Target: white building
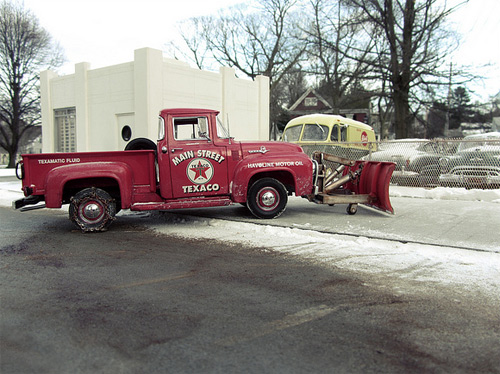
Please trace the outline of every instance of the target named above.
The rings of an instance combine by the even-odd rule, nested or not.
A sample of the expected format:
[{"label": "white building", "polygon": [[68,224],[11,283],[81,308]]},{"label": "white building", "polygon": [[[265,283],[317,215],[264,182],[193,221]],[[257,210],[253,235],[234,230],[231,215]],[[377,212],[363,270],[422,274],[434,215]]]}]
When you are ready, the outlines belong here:
[{"label": "white building", "polygon": [[267,140],[269,136],[269,78],[260,75],[255,81],[236,78],[233,68],[221,67],[218,73],[199,70],[177,60],[164,59],[161,51],[149,48],[134,51],[134,61],[113,66],[92,70],[89,63],[75,64],[75,74],[59,76],[53,71],[41,72],[41,87],[43,152],[98,151],[123,150],[130,139],[144,137],[155,141],[157,136],[157,118],[161,109],[180,107],[218,109],[225,124],[229,120],[230,134],[239,140]]}]

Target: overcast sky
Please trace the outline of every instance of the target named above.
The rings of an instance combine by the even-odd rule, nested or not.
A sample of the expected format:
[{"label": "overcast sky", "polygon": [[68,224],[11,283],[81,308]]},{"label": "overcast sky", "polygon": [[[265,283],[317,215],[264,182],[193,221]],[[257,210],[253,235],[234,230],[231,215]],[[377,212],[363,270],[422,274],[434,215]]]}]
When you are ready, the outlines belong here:
[{"label": "overcast sky", "polygon": [[[241,2],[241,0],[181,0],[177,1],[159,0],[24,0],[25,7],[33,11],[42,25],[64,49],[67,62],[58,72],[71,75],[74,71],[74,63],[89,62],[92,69],[133,60],[134,49],[149,47],[163,50],[167,42],[177,37],[176,22],[192,17],[212,13],[216,13],[218,9],[227,7]],[[463,35],[463,43],[453,60],[456,64],[472,64],[476,66],[487,64],[497,64],[496,66],[482,69],[481,73],[489,78],[483,82],[477,82],[473,89],[480,91],[484,96],[497,94],[500,90],[500,0],[471,0],[453,15],[452,20]],[[447,0],[448,4],[453,4],[462,0]]]}]

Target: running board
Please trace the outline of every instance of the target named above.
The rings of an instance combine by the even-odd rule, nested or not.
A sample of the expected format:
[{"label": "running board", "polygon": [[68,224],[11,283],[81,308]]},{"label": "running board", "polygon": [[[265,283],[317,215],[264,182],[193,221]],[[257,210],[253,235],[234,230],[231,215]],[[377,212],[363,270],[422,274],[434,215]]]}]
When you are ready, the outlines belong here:
[{"label": "running board", "polygon": [[131,205],[130,210],[135,211],[163,210],[195,208],[215,207],[220,206],[227,206],[233,204],[229,197],[219,198],[209,198],[201,199],[199,198],[174,200],[162,202],[153,202],[135,203]]}]

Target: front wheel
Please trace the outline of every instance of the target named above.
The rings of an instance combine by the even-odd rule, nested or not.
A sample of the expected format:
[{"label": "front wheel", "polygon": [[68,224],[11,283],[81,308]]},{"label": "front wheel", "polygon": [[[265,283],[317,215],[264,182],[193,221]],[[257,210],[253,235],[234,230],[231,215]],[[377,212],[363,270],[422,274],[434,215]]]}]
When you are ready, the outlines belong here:
[{"label": "front wheel", "polygon": [[251,213],[258,218],[271,219],[280,216],[286,208],[288,194],[285,186],[279,181],[273,178],[264,178],[253,183],[248,192],[247,199],[247,206]]},{"label": "front wheel", "polygon": [[115,218],[116,210],[116,202],[105,190],[93,187],[81,190],[74,196],[71,199],[69,210],[69,218],[84,232],[106,231],[107,228]]}]

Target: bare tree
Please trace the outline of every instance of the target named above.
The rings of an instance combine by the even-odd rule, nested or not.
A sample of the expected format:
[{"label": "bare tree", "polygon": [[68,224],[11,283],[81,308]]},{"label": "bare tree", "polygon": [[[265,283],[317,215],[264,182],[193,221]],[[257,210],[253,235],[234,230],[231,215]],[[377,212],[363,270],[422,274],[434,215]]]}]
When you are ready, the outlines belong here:
[{"label": "bare tree", "polygon": [[14,167],[20,143],[33,127],[40,123],[39,71],[56,67],[62,63],[62,55],[59,47],[53,43],[49,34],[40,26],[36,17],[22,6],[4,0],[0,5],[0,55],[1,59],[0,70],[0,146],[9,154],[9,162],[8,167]]},{"label": "bare tree", "polygon": [[363,85],[372,77],[373,63],[369,63],[370,54],[375,45],[372,39],[362,34],[364,24],[359,21],[358,10],[343,6],[341,1],[335,3],[325,0],[310,0],[307,6],[311,14],[306,18],[307,23],[303,27],[305,41],[308,45],[307,53],[309,57],[309,73],[317,77],[320,81],[328,97],[332,102],[334,110],[338,110],[351,103],[347,102],[353,98],[348,94],[356,92],[356,96],[362,101],[368,97],[360,97]]},{"label": "bare tree", "polygon": [[222,12],[215,16],[201,17],[192,19],[187,23],[181,25],[181,33],[192,60],[201,68],[207,61],[211,60],[221,65],[233,67],[239,72],[252,79],[259,75],[264,75],[270,78],[271,116],[271,122],[275,123],[280,111],[279,106],[282,87],[280,83],[288,75],[296,72],[307,46],[296,42],[294,23],[294,8],[297,1],[283,0],[259,0],[252,6],[242,5],[230,8],[226,12]]},{"label": "bare tree", "polygon": [[[183,37],[193,61],[200,67],[209,60],[236,68],[240,72],[251,78],[261,74],[269,76],[271,85],[271,121],[274,122],[284,102],[284,87],[300,71],[303,76],[315,77],[328,91],[327,95],[332,101],[333,106],[338,109],[347,104],[348,95],[357,96],[366,101],[366,97],[378,98],[379,113],[384,125],[389,122],[383,119],[391,114],[397,139],[407,137],[418,109],[433,102],[436,91],[448,86],[449,78],[446,57],[458,44],[458,37],[447,27],[446,18],[457,8],[469,0],[449,9],[442,0],[339,0],[335,2],[324,0],[256,0],[257,8],[244,5],[231,8],[217,16],[197,18],[184,27]],[[458,69],[453,73],[463,75]],[[301,16],[296,18],[298,8]],[[463,78],[461,85],[468,80]]]},{"label": "bare tree", "polygon": [[202,16],[200,17],[190,18],[179,23],[180,36],[182,40],[182,45],[180,45],[174,41],[168,42],[165,47],[167,53],[176,59],[181,59],[193,63],[198,69],[206,69],[211,67],[211,61],[208,61],[210,57],[210,52],[208,49],[207,42],[208,38],[206,36],[209,32],[212,23],[216,18],[209,16]]},{"label": "bare tree", "polygon": [[350,5],[362,10],[367,21],[379,31],[371,32],[380,44],[376,67],[390,82],[390,93],[394,107],[394,119],[396,138],[405,138],[409,134],[412,115],[411,104],[412,100],[418,101],[418,90],[429,90],[432,85],[444,84],[447,75],[446,68],[443,63],[447,54],[457,46],[453,39],[453,35],[445,26],[446,17],[457,8],[446,8],[446,3],[436,0],[348,0]]}]

